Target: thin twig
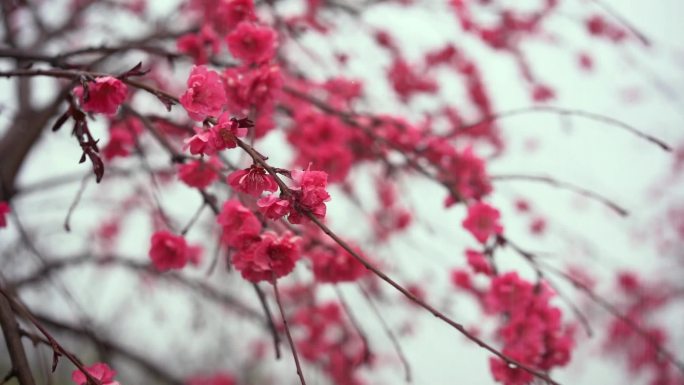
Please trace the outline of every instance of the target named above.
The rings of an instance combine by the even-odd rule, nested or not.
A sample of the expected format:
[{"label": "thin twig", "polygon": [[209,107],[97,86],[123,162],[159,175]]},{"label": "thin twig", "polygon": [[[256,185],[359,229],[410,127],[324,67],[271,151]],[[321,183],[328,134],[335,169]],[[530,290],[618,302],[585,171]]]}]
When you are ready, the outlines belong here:
[{"label": "thin twig", "polygon": [[252,285],[256,292],[265,314],[268,327],[271,331],[273,339],[274,349],[277,360],[281,358],[280,343],[280,336],[277,329],[267,302],[265,294],[261,288],[259,287],[257,283],[253,283]]},{"label": "thin twig", "polygon": [[397,338],[382,315],[374,301],[372,299],[370,295],[361,284],[356,284],[365,299],[371,308],[376,317],[379,321],[388,338],[389,338],[401,361],[405,371],[405,379],[408,383],[412,381],[410,365]]},{"label": "thin twig", "polygon": [[361,339],[364,347],[364,355],[363,362],[369,363],[372,355],[368,339],[366,333],[362,329],[361,325],[354,315],[350,305],[349,305],[344,296],[338,285],[335,285],[334,288],[337,295],[344,309],[346,314],[357,333]]},{"label": "thin twig", "polygon": [[71,232],[70,222],[71,216],[75,210],[78,204],[81,200],[86,187],[87,183],[93,175],[89,173],[82,178],[81,184],[69,208],[63,224],[64,228],[67,232]]},{"label": "thin twig", "polygon": [[272,283],[274,290],[276,301],[283,321],[284,327],[291,349],[294,360],[296,366],[296,370],[302,385],[306,385],[305,379],[303,373],[298,356],[297,350],[295,344],[291,335],[286,316],[282,305],[277,283],[275,276],[273,277]]},{"label": "thin twig", "polygon": [[547,176],[539,175],[509,174],[500,174],[498,175],[490,175],[490,179],[493,181],[505,182],[514,181],[535,182],[542,183],[561,189],[567,190],[596,201],[604,205],[619,215],[624,217],[629,215],[629,211],[610,199],[595,192],[579,186]]}]

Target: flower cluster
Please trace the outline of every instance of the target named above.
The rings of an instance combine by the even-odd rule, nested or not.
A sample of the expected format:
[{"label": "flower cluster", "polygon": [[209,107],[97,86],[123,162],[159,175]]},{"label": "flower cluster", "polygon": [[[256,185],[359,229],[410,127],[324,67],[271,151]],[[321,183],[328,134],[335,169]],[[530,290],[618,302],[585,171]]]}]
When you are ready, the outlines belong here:
[{"label": "flower cluster", "polygon": [[232,264],[241,274],[247,280],[254,282],[265,280],[270,281],[287,275],[294,269],[296,261],[300,258],[299,239],[288,232],[279,236],[272,232],[268,231],[261,233],[262,227],[261,223],[252,212],[236,200],[228,200],[223,206],[217,220],[222,229],[222,239],[225,244],[235,250],[232,259]]},{"label": "flower cluster", "polygon": [[[260,22],[251,0],[214,1],[193,0],[191,7],[203,13],[205,23],[199,32],[185,35],[179,38],[177,42],[180,51],[192,57],[198,67],[194,68],[188,80],[188,89],[181,98],[181,102],[192,119],[200,122],[208,117],[215,117],[224,111],[233,114],[244,115],[253,111],[258,125],[254,132],[258,138],[268,131],[274,106],[271,102],[275,93],[281,87],[281,75],[279,66],[273,64],[278,43],[278,34],[273,28]],[[234,58],[239,60],[240,65],[228,67],[222,74],[206,69],[203,65],[211,61],[212,56],[220,53],[221,40],[225,40],[227,49]]]},{"label": "flower cluster", "polygon": [[[573,328],[564,327],[562,323],[562,314],[560,310],[549,303],[554,293],[544,284],[534,285],[518,276],[514,271],[492,279],[488,292],[483,297],[484,305],[488,312],[505,315],[505,322],[497,329],[497,334],[503,343],[503,353],[521,363],[547,372],[553,368],[566,365],[570,359],[571,352],[574,346]],[[501,359],[490,358],[490,367],[495,380],[506,385],[522,385],[530,383],[533,379],[533,375],[519,368],[513,368]]]},{"label": "flower cluster", "polygon": [[114,121],[109,127],[110,138],[102,152],[105,159],[110,160],[119,157],[126,158],[131,154],[136,145],[137,139],[144,129],[142,125],[138,119],[128,118]]},{"label": "flower cluster", "polygon": [[343,311],[340,305],[334,302],[327,302],[322,304],[305,306],[299,309],[292,319],[295,328],[303,329],[303,335],[295,341],[298,350],[304,359],[317,364],[329,375],[335,384],[348,385],[359,385],[363,383],[359,377],[357,368],[371,358],[366,346],[356,332],[350,328],[344,319]]},{"label": "flower cluster", "polygon": [[261,210],[268,218],[276,219],[288,214],[288,220],[290,223],[297,224],[304,222],[307,217],[306,213],[310,213],[314,216],[320,219],[324,218],[326,214],[327,208],[325,203],[330,200],[330,196],[326,189],[327,185],[327,173],[323,171],[299,170],[292,170],[290,173],[292,178],[293,186],[289,188],[289,195],[284,199],[273,194],[260,199],[257,203]]},{"label": "flower cluster", "polygon": [[[308,253],[313,263],[313,271],[315,279],[320,282],[336,283],[343,282],[353,282],[365,275],[367,271],[363,264],[362,264],[348,252],[337,245],[326,247],[317,247]],[[359,249],[354,251],[360,253]]]},{"label": "flower cluster", "polygon": [[188,186],[201,189],[206,188],[218,179],[218,172],[221,167],[219,160],[213,157],[207,161],[199,160],[192,160],[178,167],[178,178]]},{"label": "flower cluster", "polygon": [[209,129],[197,129],[195,135],[185,140],[185,147],[192,155],[212,155],[221,150],[235,148],[237,145],[236,138],[244,137],[247,133],[247,129],[252,126],[252,122],[247,119],[241,119],[231,118],[228,113],[222,113],[219,117],[216,123]]}]

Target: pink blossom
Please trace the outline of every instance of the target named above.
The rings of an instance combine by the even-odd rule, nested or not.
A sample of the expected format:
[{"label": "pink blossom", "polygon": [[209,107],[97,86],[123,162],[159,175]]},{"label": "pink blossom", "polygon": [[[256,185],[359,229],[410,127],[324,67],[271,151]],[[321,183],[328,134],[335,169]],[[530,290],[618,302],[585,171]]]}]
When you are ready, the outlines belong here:
[{"label": "pink blossom", "polygon": [[249,22],[241,22],[227,37],[227,42],[229,50],[234,57],[248,63],[257,63],[267,61],[274,57],[277,41],[277,33],[270,27]]},{"label": "pink blossom", "polygon": [[188,246],[183,236],[173,234],[167,231],[156,231],[151,238],[151,246],[149,251],[149,255],[154,265],[158,270],[163,271],[174,269],[181,269],[188,263]]},{"label": "pink blossom", "polygon": [[265,191],[274,192],[278,190],[278,186],[273,176],[268,174],[265,169],[255,165],[253,165],[246,169],[234,171],[227,177],[227,181],[230,186],[236,190],[250,195],[259,196]]},{"label": "pink blossom", "polygon": [[102,114],[111,115],[115,114],[120,106],[126,98],[127,94],[127,86],[119,79],[109,76],[104,76],[96,79],[88,84],[87,101],[86,99],[86,93],[82,87],[78,87],[74,90],[74,94],[79,97],[82,109],[87,112],[102,113]]},{"label": "pink blossom", "polygon": [[227,200],[224,204],[217,218],[217,222],[222,228],[222,241],[228,245],[233,247],[240,248],[246,247],[258,237],[262,227],[261,223],[252,211],[243,206],[238,200]]},{"label": "pink blossom", "polygon": [[180,98],[180,102],[186,110],[191,119],[198,121],[202,121],[209,116],[216,116],[220,114],[226,102],[226,97],[222,80],[217,72],[209,70],[204,66],[194,66],[187,81],[187,90]]},{"label": "pink blossom", "polygon": [[181,37],[177,41],[177,47],[179,52],[184,53],[190,56],[194,59],[196,65],[206,64],[210,58],[208,53],[215,55],[219,53],[220,47],[220,41],[215,31],[208,25],[204,25],[198,34],[187,34]]},{"label": "pink blossom", "polygon": [[272,219],[278,219],[286,215],[290,212],[290,204],[288,200],[281,199],[275,194],[270,194],[262,198],[257,201],[257,204],[261,211],[267,218]]},{"label": "pink blossom", "polygon": [[265,280],[270,281],[287,275],[294,269],[296,261],[300,258],[299,243],[299,238],[286,233],[279,237],[275,233],[269,232],[263,233],[258,242],[253,243],[250,247],[244,248],[233,255],[232,262],[235,267],[245,279],[254,282]]},{"label": "pink blossom", "polygon": [[106,160],[110,160],[119,157],[128,157],[135,146],[137,138],[143,130],[140,122],[136,119],[127,119],[123,120],[119,120],[111,124],[109,129],[110,135],[109,141],[102,152]]},{"label": "pink blossom", "polygon": [[212,142],[212,132],[208,130],[196,129],[196,133],[191,137],[184,140],[185,144],[183,148],[184,150],[189,149],[190,153],[194,155],[207,155],[212,154],[216,152]]},{"label": "pink blossom", "polygon": [[500,234],[503,232],[503,228],[499,222],[500,214],[498,210],[483,202],[478,202],[468,207],[467,217],[462,223],[463,227],[467,230],[482,244],[486,243],[490,236]]},{"label": "pink blossom", "polygon": [[210,142],[213,149],[218,150],[233,148],[237,146],[235,139],[237,137],[244,137],[247,133],[247,128],[236,119],[231,117],[227,112],[220,115],[217,122],[210,130],[211,134],[210,138]]},{"label": "pink blossom", "polygon": [[485,255],[480,252],[470,249],[466,249],[466,256],[468,264],[473,270],[476,273],[481,273],[487,275],[492,275],[493,271],[489,261],[486,259]]},{"label": "pink blossom", "polygon": [[212,158],[207,162],[200,160],[194,160],[182,165],[178,169],[178,178],[188,186],[202,189],[207,187],[213,183],[218,177],[218,172],[221,166],[220,162],[216,158]]},{"label": "pink blossom", "polygon": [[[311,212],[315,216],[321,219],[325,217],[326,211],[325,202],[330,201],[330,196],[326,190],[327,182],[327,173],[323,171],[297,170],[292,170],[291,174],[294,185],[292,188],[296,194],[296,204],[300,207]],[[293,210],[288,218],[291,223],[301,223],[303,218],[301,213]]]},{"label": "pink blossom", "polygon": [[453,287],[464,289],[468,289],[472,288],[471,276],[468,272],[462,269],[453,269],[450,273],[450,277],[451,283],[455,286]]},{"label": "pink blossom", "polygon": [[251,108],[257,108],[261,113],[273,99],[277,92],[282,86],[282,75],[279,66],[271,64],[263,64],[258,66],[243,66],[226,69],[223,73],[226,92],[230,112],[237,114],[244,114]]},{"label": "pink blossom", "polygon": [[331,249],[325,249],[319,248],[309,254],[313,263],[313,268],[314,276],[317,281],[333,283],[342,282],[350,282],[355,281],[363,276],[367,271],[364,265],[362,264],[348,252],[340,247],[336,247]]},{"label": "pink blossom", "polygon": [[[114,381],[114,378],[117,372],[113,370],[105,363],[101,363],[99,362],[85,368],[88,373],[93,377],[98,380],[104,385],[118,385],[118,382]],[[84,385],[88,383],[88,380],[85,374],[81,370],[77,369],[73,371],[71,376],[74,383],[78,385]]]}]

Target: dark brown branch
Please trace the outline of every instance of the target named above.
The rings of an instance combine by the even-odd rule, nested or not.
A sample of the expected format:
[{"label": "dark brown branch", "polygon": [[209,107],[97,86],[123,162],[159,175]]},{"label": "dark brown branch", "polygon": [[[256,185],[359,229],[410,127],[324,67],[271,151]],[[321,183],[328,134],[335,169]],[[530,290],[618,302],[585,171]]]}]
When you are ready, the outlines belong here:
[{"label": "dark brown branch", "polygon": [[183,385],[183,381],[174,377],[170,374],[162,367],[148,360],[146,356],[142,354],[134,352],[113,341],[102,338],[101,336],[88,330],[81,329],[75,326],[55,319],[46,315],[40,314],[35,314],[35,317],[44,325],[49,328],[57,331],[64,332],[89,340],[95,344],[103,347],[108,351],[120,356],[137,365],[155,377],[170,385]]},{"label": "dark brown branch", "polygon": [[0,295],[0,325],[2,328],[12,366],[11,374],[16,377],[21,385],[35,385],[35,383],[21,339],[20,329],[9,301],[2,295]]},{"label": "dark brown branch", "polygon": [[27,307],[11,296],[4,288],[0,287],[0,296],[4,296],[11,308],[19,315],[37,328],[44,337],[48,340],[53,351],[53,372],[57,364],[58,357],[63,355],[80,371],[84,374],[89,383],[96,385],[101,385],[101,381],[97,379],[86,369],[78,358],[68,351],[44,328]]}]

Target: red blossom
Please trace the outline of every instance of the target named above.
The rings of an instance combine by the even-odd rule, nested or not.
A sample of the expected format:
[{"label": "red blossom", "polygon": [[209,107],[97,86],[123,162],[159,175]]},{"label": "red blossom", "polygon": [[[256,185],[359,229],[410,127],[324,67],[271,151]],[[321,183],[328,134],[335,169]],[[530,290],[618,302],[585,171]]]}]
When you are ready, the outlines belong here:
[{"label": "red blossom", "polygon": [[258,63],[268,61],[274,56],[277,43],[277,32],[270,27],[249,22],[241,22],[227,37],[227,42],[229,50],[234,57],[246,63]]},{"label": "red blossom", "polygon": [[355,281],[363,276],[367,271],[363,264],[362,264],[348,252],[337,245],[336,247],[327,248],[318,248],[314,251],[310,252],[310,257],[313,263],[313,269],[314,275],[317,281],[330,283],[347,282]]},{"label": "red blossom", "polygon": [[189,150],[191,154],[196,155],[209,155],[215,153],[216,151],[212,144],[212,132],[208,130],[198,129],[196,128],[196,133],[191,137],[184,140],[185,144],[183,148],[185,150]]},{"label": "red blossom", "polygon": [[[297,170],[292,170],[291,174],[294,185],[292,189],[296,195],[296,201],[298,206],[310,212],[315,216],[321,219],[325,218],[326,210],[325,202],[330,201],[330,196],[326,190],[327,182],[327,173],[323,171]],[[303,218],[302,213],[293,210],[288,218],[291,223],[301,223]]]},{"label": "red blossom", "polygon": [[210,54],[215,55],[219,53],[220,47],[220,40],[215,31],[210,26],[206,25],[202,27],[199,33],[184,35],[177,40],[177,47],[179,52],[184,53],[192,57],[196,65],[206,64],[209,60]]},{"label": "red blossom", "polygon": [[279,198],[276,194],[270,194],[258,200],[257,204],[261,211],[267,218],[275,220],[280,218],[286,215],[290,212],[290,201]]},{"label": "red blossom", "polygon": [[156,231],[151,238],[151,246],[149,251],[149,255],[155,267],[160,271],[164,271],[172,269],[182,269],[187,263],[189,258],[188,251],[188,246],[183,236],[173,234],[167,231]]},{"label": "red blossom", "polygon": [[86,99],[86,93],[82,87],[78,87],[74,90],[74,94],[80,99],[82,109],[86,112],[100,113],[108,115],[112,115],[116,113],[119,107],[127,97],[127,86],[120,80],[111,76],[98,77],[93,81],[88,83],[87,100]]},{"label": "red blossom", "polygon": [[467,216],[462,223],[463,227],[471,233],[479,242],[483,244],[493,235],[497,235],[503,233],[503,227],[499,222],[500,214],[498,210],[483,202],[478,202],[468,207]]},{"label": "red blossom", "polygon": [[481,273],[485,275],[492,275],[493,271],[492,267],[489,262],[486,258],[484,254],[475,250],[469,249],[465,251],[468,264],[473,270],[476,273]]},{"label": "red blossom", "polygon": [[300,258],[299,243],[299,238],[286,233],[279,237],[274,232],[266,232],[261,235],[258,241],[253,242],[250,246],[241,249],[233,255],[232,262],[234,266],[241,274],[243,278],[252,282],[269,281],[288,275],[294,269],[296,261]]},{"label": "red blossom", "polygon": [[235,139],[237,137],[244,137],[247,133],[247,128],[234,118],[231,118],[227,112],[220,115],[217,122],[210,130],[211,135],[209,137],[211,148],[218,151],[225,149],[235,148],[237,145]]},{"label": "red blossom", "polygon": [[194,66],[187,81],[187,89],[184,94],[180,97],[180,103],[186,110],[191,119],[198,121],[202,121],[210,116],[218,116],[223,109],[227,101],[222,80],[217,72],[209,70],[204,66]]},{"label": "red blossom", "polygon": [[256,196],[261,196],[264,191],[274,192],[278,190],[278,186],[273,176],[268,174],[264,168],[255,165],[253,165],[246,169],[234,171],[227,178],[227,182],[231,187],[237,191]]},{"label": "red blossom", "polygon": [[233,247],[240,248],[245,247],[254,241],[258,237],[262,227],[261,223],[252,211],[243,206],[238,200],[227,200],[224,204],[217,218],[217,222],[222,228],[222,241],[228,245]]},{"label": "red blossom", "polygon": [[[118,382],[114,381],[114,378],[117,372],[113,370],[105,363],[101,363],[99,362],[85,368],[88,373],[93,377],[98,380],[104,385],[118,385]],[[72,372],[71,377],[74,383],[78,385],[84,385],[88,383],[88,380],[85,374],[81,370],[77,369]]]},{"label": "red blossom", "polygon": [[196,160],[191,161],[178,167],[178,178],[188,186],[203,189],[207,187],[218,179],[218,172],[222,166],[221,165],[217,158],[210,158],[208,161]]}]

